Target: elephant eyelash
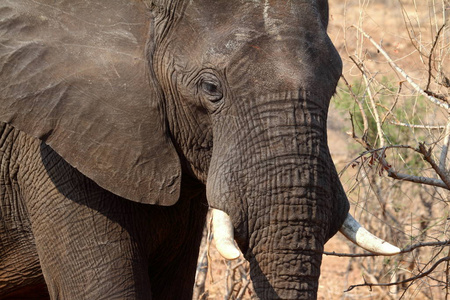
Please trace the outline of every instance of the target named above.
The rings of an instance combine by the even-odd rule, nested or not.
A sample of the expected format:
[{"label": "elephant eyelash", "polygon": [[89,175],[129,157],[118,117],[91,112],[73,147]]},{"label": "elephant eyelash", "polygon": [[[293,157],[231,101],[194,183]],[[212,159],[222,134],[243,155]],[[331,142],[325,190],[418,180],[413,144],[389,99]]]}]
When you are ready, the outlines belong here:
[{"label": "elephant eyelash", "polygon": [[[201,87],[204,92],[215,99],[216,101],[220,100],[223,96],[222,94],[222,90],[219,83],[214,82],[205,80],[201,82]],[[219,98],[220,96],[220,99],[216,99]],[[211,101],[212,99],[214,103],[214,101],[212,98]]]},{"label": "elephant eyelash", "polygon": [[216,76],[210,73],[205,73],[200,76],[198,83],[198,89],[202,94],[204,98],[210,102],[215,103],[216,103],[223,99],[223,91],[222,86],[220,82]]}]

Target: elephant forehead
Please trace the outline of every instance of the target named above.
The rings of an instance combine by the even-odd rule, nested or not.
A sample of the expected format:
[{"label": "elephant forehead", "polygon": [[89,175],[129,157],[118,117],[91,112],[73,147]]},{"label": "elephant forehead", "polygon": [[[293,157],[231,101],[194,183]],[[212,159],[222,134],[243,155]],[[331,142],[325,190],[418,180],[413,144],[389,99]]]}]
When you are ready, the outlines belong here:
[{"label": "elephant forehead", "polygon": [[[202,0],[194,1],[186,7],[185,16],[180,23],[180,33],[183,33],[183,37],[190,37],[189,43],[208,57],[215,56],[227,56],[253,41],[264,37],[274,42],[279,41],[288,36],[295,36],[304,31],[325,31],[319,27],[321,23],[319,8],[315,1],[241,1],[215,1]],[[191,31],[189,35],[185,33]]]}]

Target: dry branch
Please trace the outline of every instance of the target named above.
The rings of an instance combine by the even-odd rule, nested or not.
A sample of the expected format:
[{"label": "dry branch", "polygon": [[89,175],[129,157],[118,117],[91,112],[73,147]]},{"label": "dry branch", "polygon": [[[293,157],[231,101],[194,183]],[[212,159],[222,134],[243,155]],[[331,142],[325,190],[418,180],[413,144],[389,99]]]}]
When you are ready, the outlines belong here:
[{"label": "dry branch", "polygon": [[446,170],[446,161],[450,145],[450,117],[449,119],[446,128],[445,135],[443,143],[443,147],[441,152],[439,164],[440,169]]},{"label": "dry branch", "polygon": [[441,263],[450,261],[450,257],[448,256],[439,260],[431,267],[426,271],[416,276],[411,277],[407,279],[400,281],[388,283],[370,283],[366,282],[362,284],[352,285],[346,290],[344,291],[346,292],[350,291],[357,287],[367,286],[367,287],[371,288],[375,286],[389,286],[398,285],[410,282],[427,276],[433,272]]},{"label": "dry branch", "polygon": [[427,150],[425,147],[424,143],[419,143],[419,147],[416,151],[422,154],[425,160],[429,163],[445,184],[450,191],[450,178],[448,178],[447,174],[436,164],[431,156],[431,147]]},{"label": "dry branch", "polygon": [[417,176],[400,173],[391,168],[387,170],[387,172],[388,176],[394,179],[412,182],[415,183],[428,185],[443,188],[448,189],[447,185],[441,180],[438,179],[421,176]]},{"label": "dry branch", "polygon": [[392,60],[388,54],[379,44],[374,41],[372,37],[360,28],[356,26],[352,26],[355,28],[369,40],[386,59],[393,68],[397,70],[414,89],[421,94],[427,99],[432,102],[432,103],[448,110],[450,109],[450,105],[448,103],[444,103],[432,96],[428,94],[417,84],[413,81],[411,77]]},{"label": "dry branch", "polygon": [[[359,108],[362,116],[364,129],[363,130],[363,138],[364,140],[367,135],[369,128],[367,117],[364,110],[362,101],[354,94],[351,88],[351,86],[343,75],[340,77],[342,78],[350,93],[352,97],[358,105]],[[352,121],[352,125],[353,127],[353,123]]]},{"label": "dry branch", "polygon": [[[385,140],[383,135],[382,124],[378,112],[376,108],[374,97],[370,89],[372,80],[374,80],[367,77],[367,72],[365,71],[363,62],[356,62],[356,60],[352,57],[349,58],[353,61],[360,71],[366,85],[366,92],[370,101],[370,102],[372,109],[372,113],[377,126],[377,132],[380,143],[380,147],[384,147],[385,143]],[[360,105],[360,110],[362,114],[363,112],[362,105]]]},{"label": "dry branch", "polygon": [[[424,154],[419,149],[415,149],[411,146],[403,145],[388,146],[376,149],[373,149],[371,145],[366,141],[358,137],[355,133],[352,121],[352,132],[348,133],[354,140],[362,145],[367,151],[360,155],[346,166],[344,168],[341,173],[345,171],[349,166],[354,165],[354,163],[360,159],[362,159],[365,155],[370,154],[373,159],[369,160],[371,164],[375,161],[378,161],[382,165],[381,171],[386,171],[388,176],[394,179],[429,185],[444,188],[450,190],[450,186],[445,182],[449,181],[447,176],[439,168],[430,157],[428,161]],[[410,175],[397,172],[385,159],[385,154],[386,150],[392,148],[402,148],[411,149],[424,155],[425,160],[430,163],[435,171],[438,169],[441,174],[437,173],[441,178],[445,178],[445,180],[440,180],[438,179],[421,176]],[[364,160],[361,161],[364,163]],[[430,161],[433,163],[432,165]]]},{"label": "dry branch", "polygon": [[445,126],[435,125],[424,125],[412,124],[400,122],[396,122],[390,121],[389,123],[393,125],[401,126],[406,127],[418,129],[435,130],[442,130],[446,128]]},{"label": "dry branch", "polygon": [[446,23],[444,23],[440,28],[437,33],[430,51],[428,62],[428,79],[425,91],[428,91],[431,83],[432,71],[432,59],[435,47],[436,47],[437,43],[442,32],[446,25]]}]

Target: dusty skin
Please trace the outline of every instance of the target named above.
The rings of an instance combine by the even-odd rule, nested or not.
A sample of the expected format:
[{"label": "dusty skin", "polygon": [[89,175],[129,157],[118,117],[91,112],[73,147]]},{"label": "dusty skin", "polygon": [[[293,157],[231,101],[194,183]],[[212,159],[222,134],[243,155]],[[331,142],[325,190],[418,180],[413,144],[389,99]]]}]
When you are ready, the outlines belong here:
[{"label": "dusty skin", "polygon": [[[380,73],[397,78],[389,65],[366,40],[364,47],[359,43],[353,25],[363,26],[364,30],[372,36],[376,41],[381,42],[385,48],[408,73],[422,79],[421,83],[426,82],[426,77],[418,71],[424,69],[416,50],[411,43],[407,32],[405,28],[404,19],[397,1],[377,1],[373,0],[364,2],[352,0],[330,0],[330,22],[328,30],[331,39],[341,55],[344,65],[343,72],[349,81],[359,77],[360,73],[349,56],[362,50],[367,52],[367,59],[365,63]],[[401,292],[390,292],[388,288],[375,288],[371,291],[366,287],[356,289],[349,292],[344,292],[350,285],[364,283],[364,270],[353,260],[349,258],[324,255],[323,259],[319,284],[318,300],[359,299],[397,299],[401,296]],[[210,251],[212,264],[210,268],[206,282],[206,299],[219,299],[225,297],[230,288],[234,286],[236,295],[242,291],[243,286],[247,286],[248,277],[241,277],[240,272],[246,273],[238,263],[229,263],[228,270],[225,262],[216,251],[212,242]],[[328,123],[328,140],[330,151],[338,171],[345,167],[353,157],[348,146],[356,143],[345,133],[350,127],[350,121],[334,107],[332,102],[329,114]],[[433,3],[429,1],[415,1],[417,8],[413,5],[412,1],[402,1],[407,12],[415,25],[414,29],[422,34],[420,38],[426,43],[430,43],[434,36],[427,24],[429,20],[429,13]],[[343,253],[361,253],[339,233],[326,243],[324,251]],[[428,288],[428,284],[421,285],[411,288],[405,299],[427,299],[426,295],[419,290]],[[233,285],[230,281],[230,269],[235,270],[239,281]],[[246,291],[241,299],[250,299],[252,291]],[[439,1],[436,8],[438,13],[442,12]],[[419,32],[417,22],[423,26],[423,30]],[[443,290],[437,289],[436,297]],[[365,276],[369,281],[374,278]],[[446,64],[447,72],[450,64]],[[336,97],[333,101],[339,101]],[[375,226],[382,226],[381,223]]]},{"label": "dusty skin", "polygon": [[[41,290],[44,278],[52,299],[191,299],[198,254],[208,207],[220,210],[228,225],[223,231],[227,257],[236,257],[231,234],[249,263],[253,285],[252,296],[261,299],[314,299],[336,294],[317,289],[330,286],[319,279],[324,244],[339,231],[350,210],[346,181],[339,178],[327,141],[327,115],[331,97],[335,94],[343,67],[348,69],[348,55],[359,42],[340,37],[340,27],[327,29],[329,21],[337,20],[338,12],[329,15],[327,0],[292,1],[198,0],[194,1],[176,0],[132,1],[128,0],[90,1],[2,0],[0,4],[0,217],[0,298],[12,291],[30,292],[30,286]],[[369,64],[376,61],[378,52],[359,49]],[[347,119],[331,114],[330,127],[338,127]],[[399,42],[384,43],[392,51],[402,52]],[[223,298],[211,290],[208,297]],[[374,39],[384,39],[376,29]],[[341,160],[334,154],[338,168]],[[341,8],[342,1],[331,5]],[[398,235],[389,239],[402,240]],[[364,30],[374,30],[366,24]]]}]

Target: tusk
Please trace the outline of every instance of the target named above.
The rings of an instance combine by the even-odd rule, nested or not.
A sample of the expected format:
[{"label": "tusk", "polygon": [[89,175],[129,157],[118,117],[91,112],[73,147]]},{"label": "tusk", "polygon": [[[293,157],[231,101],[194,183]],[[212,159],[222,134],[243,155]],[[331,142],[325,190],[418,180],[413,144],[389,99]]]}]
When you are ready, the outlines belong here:
[{"label": "tusk", "polygon": [[397,254],[402,251],[398,247],[394,246],[383,240],[375,236],[362,227],[349,213],[340,230],[342,234],[355,244],[373,253],[375,253],[388,256]]},{"label": "tusk", "polygon": [[237,259],[240,255],[240,251],[236,246],[234,242],[234,230],[231,221],[230,217],[224,212],[220,210],[216,209],[212,209],[213,234],[217,249],[222,256],[226,259],[231,260]]}]

